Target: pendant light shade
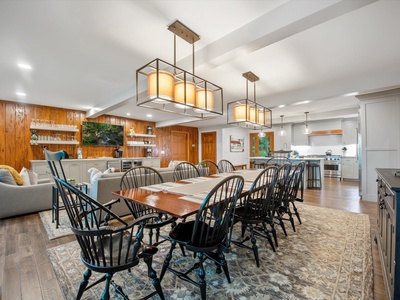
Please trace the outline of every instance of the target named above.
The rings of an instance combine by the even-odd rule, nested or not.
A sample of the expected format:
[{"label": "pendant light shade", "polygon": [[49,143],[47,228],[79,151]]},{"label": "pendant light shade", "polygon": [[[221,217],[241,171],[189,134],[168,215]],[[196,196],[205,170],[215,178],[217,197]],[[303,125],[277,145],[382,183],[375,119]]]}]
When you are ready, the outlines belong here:
[{"label": "pendant light shade", "polygon": [[284,115],[282,115],[280,116],[281,120],[281,125],[280,129],[278,133],[279,136],[286,136],[286,132],[283,127],[283,119]]},{"label": "pendant light shade", "polygon": [[196,107],[204,111],[213,111],[214,109],[214,92],[210,89],[200,88],[196,90]]},{"label": "pendant light shade", "polygon": [[196,87],[194,83],[190,82],[181,81],[175,83],[174,96],[174,98],[175,102],[179,102],[174,106],[180,108],[184,108],[187,106],[194,106],[195,104],[196,92]]},{"label": "pendant light shade", "polygon": [[[236,101],[228,103],[228,124],[235,125],[246,128],[253,129],[272,128],[272,111],[269,109],[257,103],[256,100],[255,82],[259,80],[259,78],[251,72],[243,73],[243,77],[247,78],[246,85],[246,99]],[[248,96],[248,82],[254,82],[254,101],[250,100]]]},{"label": "pendant light shade", "polygon": [[[137,106],[169,112],[197,118],[207,118],[218,115],[223,115],[223,97],[222,88],[204,79],[194,75],[194,43],[200,39],[200,36],[178,21],[174,21],[168,28],[174,35],[174,65],[157,58],[136,71],[136,98]],[[176,66],[176,35],[192,45],[193,69],[193,74]],[[147,91],[139,92],[147,87]]]},{"label": "pendant light shade", "polygon": [[308,124],[308,113],[310,112],[305,112],[306,117],[305,126],[303,130],[302,131],[303,134],[311,134],[312,131],[309,129]]},{"label": "pendant light shade", "polygon": [[163,103],[167,101],[171,101],[174,97],[174,78],[171,73],[164,71],[160,70],[158,71],[153,71],[149,73],[148,80],[148,92],[147,99],[153,101],[157,103]]}]

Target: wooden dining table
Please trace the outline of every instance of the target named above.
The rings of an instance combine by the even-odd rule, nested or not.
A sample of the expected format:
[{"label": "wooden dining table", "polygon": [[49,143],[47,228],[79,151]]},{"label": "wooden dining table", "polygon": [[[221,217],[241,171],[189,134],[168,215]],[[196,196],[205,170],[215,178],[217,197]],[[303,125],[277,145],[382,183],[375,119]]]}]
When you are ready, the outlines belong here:
[{"label": "wooden dining table", "polygon": [[207,176],[188,179],[175,182],[170,182],[142,187],[116,191],[111,194],[145,206],[173,216],[177,218],[185,218],[196,213],[199,209],[203,201],[209,192],[221,181],[228,176],[235,175],[239,175],[243,177],[245,181],[242,193],[244,195],[250,188],[253,182],[262,170],[258,169],[247,169],[243,170],[239,170],[229,173],[225,173],[215,174]]}]

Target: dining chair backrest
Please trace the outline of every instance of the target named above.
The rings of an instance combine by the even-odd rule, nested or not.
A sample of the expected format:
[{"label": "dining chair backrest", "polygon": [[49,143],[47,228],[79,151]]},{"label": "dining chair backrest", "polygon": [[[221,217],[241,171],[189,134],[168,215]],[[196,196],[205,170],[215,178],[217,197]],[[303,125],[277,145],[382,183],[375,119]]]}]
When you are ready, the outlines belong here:
[{"label": "dining chair backrest", "polygon": [[242,192],[244,181],[243,177],[237,175],[233,175],[225,178],[221,181],[208,193],[196,215],[192,232],[190,242],[186,247],[195,252],[213,248],[223,244],[230,244],[227,240],[229,237],[229,229],[232,224],[232,217],[236,204],[238,198]]},{"label": "dining chair backrest", "polygon": [[[148,220],[158,216],[155,214],[148,215],[129,222],[125,221],[115,214],[110,210],[89,196],[60,178],[53,176],[68,215],[71,225],[71,229],[75,236],[80,248],[81,261],[89,270],[105,274],[102,279],[97,280],[87,288],[88,282],[91,273],[85,272],[79,288],[77,299],[80,299],[85,290],[101,282],[106,281],[103,293],[105,299],[109,299],[109,288],[113,274],[124,270],[128,270],[139,264],[139,257],[151,256],[158,250],[154,247],[151,251],[143,252],[142,243],[144,226]],[[163,300],[163,295],[161,287],[151,266],[151,260],[147,261],[145,257],[146,263],[149,269],[148,273],[151,278],[156,289]],[[113,226],[105,226],[102,216],[109,215],[113,218]],[[124,292],[116,288],[118,293]]]},{"label": "dining chair backrest", "polygon": [[302,184],[305,165],[305,164],[304,160],[295,166],[294,170],[292,170],[286,183],[285,189],[282,197],[284,206],[288,206],[290,201],[294,201],[297,197],[299,189],[301,189]]},{"label": "dining chair backrest", "polygon": [[[126,171],[122,176],[120,182],[120,189],[125,190],[133,188],[137,188],[150,185],[163,183],[162,177],[158,171],[150,167],[144,166],[136,166]],[[132,214],[136,218],[152,213],[156,212],[155,210],[128,200],[124,199],[124,200]]]},{"label": "dining chair backrest", "polygon": [[282,205],[282,201],[286,186],[289,179],[291,170],[292,168],[291,164],[286,164],[279,166],[278,169],[277,181],[274,188],[273,199],[272,197],[273,205],[276,207]]},{"label": "dining chair backrest", "polygon": [[221,159],[218,163],[219,172],[222,173],[229,173],[235,171],[236,169],[232,163],[228,160],[224,159]]},{"label": "dining chair backrest", "polygon": [[211,160],[202,160],[197,166],[198,169],[201,175],[202,176],[206,176],[219,173],[218,165],[214,162]]},{"label": "dining chair backrest", "polygon": [[174,169],[173,176],[175,181],[187,179],[191,178],[200,177],[201,175],[199,171],[195,165],[189,162],[180,162]]},{"label": "dining chair backrest", "polygon": [[123,190],[141,187],[150,185],[163,183],[163,179],[159,172],[152,167],[144,166],[137,166],[128,170],[122,175],[120,183],[120,189]]},{"label": "dining chair backrest", "polygon": [[270,166],[263,170],[257,177],[252,184],[248,193],[244,200],[240,199],[241,203],[241,208],[242,212],[241,216],[246,219],[262,219],[271,214],[271,201],[274,192],[274,188],[276,184],[278,173],[278,167]]},{"label": "dining chair backrest", "polygon": [[49,150],[45,148],[44,150],[45,156],[45,158],[48,163],[50,170],[52,176],[55,177],[63,179],[64,181],[68,181],[67,180],[61,161],[66,158],[66,151],[62,150],[55,152],[49,151]]}]

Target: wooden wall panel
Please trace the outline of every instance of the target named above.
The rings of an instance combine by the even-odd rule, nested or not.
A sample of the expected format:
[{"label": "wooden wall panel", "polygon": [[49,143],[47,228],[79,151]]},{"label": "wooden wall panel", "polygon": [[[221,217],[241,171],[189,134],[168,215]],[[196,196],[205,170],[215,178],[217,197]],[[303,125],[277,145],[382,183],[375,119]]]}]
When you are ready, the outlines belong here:
[{"label": "wooden wall panel", "polygon": [[[30,126],[32,119],[39,119],[48,121],[57,124],[76,125],[80,131],[74,134],[77,140],[81,141],[82,121],[89,121],[123,125],[127,134],[131,128],[137,133],[146,133],[147,126],[151,126],[156,137],[149,140],[156,145],[153,149],[152,157],[161,157],[161,167],[167,167],[171,159],[171,148],[170,139],[172,131],[180,131],[187,132],[189,137],[190,153],[190,161],[196,164],[198,163],[198,129],[194,127],[178,126],[173,126],[161,128],[155,128],[155,123],[151,122],[104,115],[93,119],[87,120],[85,112],[58,108],[25,104],[0,100],[0,164],[10,165],[19,171],[24,167],[30,168],[29,160],[40,160],[44,159],[43,147],[47,146],[51,151],[66,150],[72,159],[77,157],[77,149],[78,145],[30,145],[30,137],[31,135]],[[115,147],[95,146],[84,146],[82,149],[84,158],[109,157],[113,157],[114,153]],[[125,145],[121,148],[123,151],[123,157],[145,157],[146,153],[145,148],[139,147],[131,147],[125,146],[128,139],[125,135]],[[43,131],[42,134],[50,135],[54,133],[53,131]],[[71,133],[59,132],[65,135]]]}]

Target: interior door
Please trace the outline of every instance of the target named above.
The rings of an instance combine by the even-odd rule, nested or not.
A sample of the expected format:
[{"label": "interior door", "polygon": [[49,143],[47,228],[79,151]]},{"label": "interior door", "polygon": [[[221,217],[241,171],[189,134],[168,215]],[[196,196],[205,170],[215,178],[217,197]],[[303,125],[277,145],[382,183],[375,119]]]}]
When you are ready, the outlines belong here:
[{"label": "interior door", "polygon": [[217,148],[216,143],[216,132],[204,132],[202,133],[201,134],[201,148],[202,146],[201,160],[210,160],[214,162],[216,162],[217,158],[216,151]]},{"label": "interior door", "polygon": [[187,132],[173,131],[172,130],[172,135],[171,140],[172,138],[171,155],[171,160],[175,160],[188,161],[189,159],[189,146],[188,137],[189,137]]},{"label": "interior door", "polygon": [[249,146],[250,152],[250,157],[256,157],[260,156],[264,157],[270,155],[270,151],[274,151],[274,132],[265,132],[265,137],[260,137],[259,138],[258,133],[250,133],[250,148]]}]

